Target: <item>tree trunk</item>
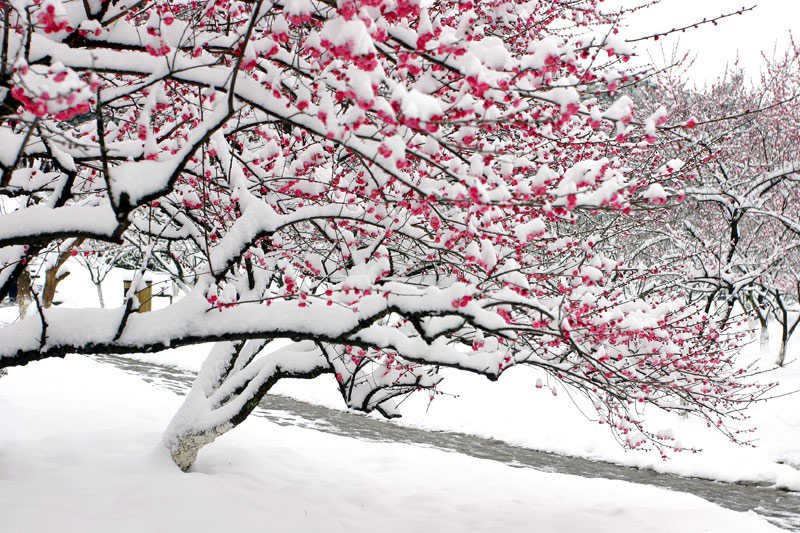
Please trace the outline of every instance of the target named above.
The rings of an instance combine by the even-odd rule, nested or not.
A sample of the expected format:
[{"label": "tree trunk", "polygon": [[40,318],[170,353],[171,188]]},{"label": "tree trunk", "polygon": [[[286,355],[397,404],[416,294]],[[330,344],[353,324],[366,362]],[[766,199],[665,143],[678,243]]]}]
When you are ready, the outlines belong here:
[{"label": "tree trunk", "polygon": [[101,284],[100,282],[96,282],[95,285],[98,297],[100,307],[105,309],[104,299]]},{"label": "tree trunk", "polygon": [[51,307],[55,296],[57,285],[70,274],[69,272],[57,273],[62,264],[57,264],[57,265],[47,270],[45,274],[45,282],[42,294],[42,305],[45,309]]},{"label": "tree trunk", "polygon": [[[242,411],[236,412],[226,420],[209,424],[207,420],[222,403],[211,399],[224,382],[246,344],[242,342],[218,342],[212,349],[183,403],[171,420],[163,436],[163,442],[170,451],[173,461],[182,471],[187,471],[195,461],[200,449],[234,427],[238,423],[234,420]],[[256,406],[248,401],[242,410],[248,407],[252,410]],[[264,394],[272,384],[265,386]],[[263,394],[255,400],[256,405]],[[257,344],[251,340],[251,346]],[[266,343],[260,343],[262,348]]]},{"label": "tree trunk", "polygon": [[44,308],[50,308],[54,299],[57,286],[64,279],[69,275],[69,271],[59,274],[59,271],[69,258],[71,254],[72,249],[81,245],[85,240],[85,238],[80,238],[75,240],[72,244],[68,246],[66,250],[60,253],[55,264],[46,270],[45,277],[45,282],[42,297],[42,304]]},{"label": "tree trunk", "polygon": [[[170,422],[163,436],[163,443],[168,448],[175,463],[181,470],[186,471],[192,466],[201,448],[244,421],[275,383],[284,377],[301,378],[313,378],[330,369],[328,363],[314,343],[305,342],[303,348],[288,347],[266,355],[255,364],[262,370],[251,371],[248,367],[255,357],[267,343],[268,338],[243,342],[219,342],[212,348],[183,404]],[[297,362],[300,368],[296,370],[283,370]]]},{"label": "tree trunk", "polygon": [[762,356],[768,354],[770,349],[770,338],[768,326],[768,322],[761,322],[760,336],[759,334],[760,351]]},{"label": "tree trunk", "polygon": [[196,459],[201,448],[208,444],[212,443],[215,439],[233,428],[235,424],[227,423],[216,428],[197,434],[182,435],[177,440],[176,444],[169,447],[172,458],[176,465],[184,472],[188,471]]},{"label": "tree trunk", "polygon": [[780,349],[778,357],[776,363],[779,367],[784,365],[787,349],[788,339],[782,336]]},{"label": "tree trunk", "polygon": [[19,310],[20,319],[27,317],[30,311],[33,303],[32,281],[30,275],[27,269],[24,269],[18,279],[18,297],[17,295]]}]

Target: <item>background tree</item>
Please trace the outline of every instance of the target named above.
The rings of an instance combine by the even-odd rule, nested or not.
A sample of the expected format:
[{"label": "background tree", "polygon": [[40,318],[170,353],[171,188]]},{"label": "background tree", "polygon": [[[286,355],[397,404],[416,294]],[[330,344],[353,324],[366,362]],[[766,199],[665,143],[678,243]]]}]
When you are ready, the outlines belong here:
[{"label": "background tree", "polygon": [[[109,273],[124,263],[132,253],[133,246],[120,246],[116,244],[99,241],[89,241],[80,250],[76,250],[75,258],[86,270],[96,290],[100,307],[105,309],[105,300],[102,285]],[[134,259],[138,265],[138,258]]]},{"label": "background tree", "polygon": [[761,77],[756,83],[749,83],[744,72],[735,68],[712,86],[699,90],[688,90],[679,78],[666,74],[650,87],[651,106],[667,104],[671,115],[684,126],[673,131],[674,142],[661,144],[663,159],[684,157],[683,169],[694,175],[692,179],[668,185],[667,189],[687,199],[656,223],[647,226],[653,242],[660,242],[664,247],[652,254],[659,261],[683,265],[683,286],[688,292],[705,300],[707,312],[719,306],[726,315],[732,312],[736,302],[760,319],[763,343],[768,344],[767,322],[770,316],[781,325],[781,345],[776,363],[783,365],[787,343],[800,317],[796,270],[798,248],[800,244],[800,199],[797,188],[800,171],[800,80],[798,74],[799,54],[794,48],[776,60],[765,61]]},{"label": "background tree", "polygon": [[[635,118],[635,103],[624,95],[603,106],[597,95],[614,95],[626,78],[627,43],[601,24],[612,22],[589,0],[538,2],[438,2],[428,6],[414,0],[148,2],[18,3],[5,7],[3,146],[1,195],[16,199],[18,208],[0,217],[0,296],[5,296],[33,258],[66,239],[91,239],[118,245],[135,242],[142,256],[122,310],[49,309],[0,330],[0,367],[71,353],[130,353],[219,340],[164,437],[176,463],[187,470],[201,447],[243,421],[277,379],[333,373],[347,406],[394,416],[394,398],[420,390],[435,394],[442,365],[495,378],[514,365],[531,365],[594,399],[598,415],[632,448],[649,441],[662,450],[674,446],[667,435],[647,431],[640,416],[644,404],[696,414],[735,439],[728,422],[762,391],[748,386],[715,322],[681,297],[629,290],[643,275],[595,247],[591,221],[607,212],[629,213],[632,205],[661,206],[669,197],[662,186],[629,173],[620,154],[650,152],[666,117],[660,112]],[[186,297],[162,311],[134,314],[144,271],[160,260],[193,285]],[[293,345],[269,353],[263,348],[275,338],[292,339]]]}]

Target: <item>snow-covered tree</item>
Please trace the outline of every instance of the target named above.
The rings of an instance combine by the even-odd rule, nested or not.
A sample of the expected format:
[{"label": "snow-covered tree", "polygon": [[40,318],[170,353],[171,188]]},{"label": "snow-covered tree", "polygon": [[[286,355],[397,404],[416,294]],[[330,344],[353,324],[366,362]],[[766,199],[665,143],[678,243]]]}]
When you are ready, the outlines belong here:
[{"label": "snow-covered tree", "polygon": [[86,241],[85,245],[75,250],[74,256],[79,264],[84,267],[96,289],[99,304],[101,308],[105,308],[105,298],[102,288],[102,284],[108,275],[132,254],[132,247],[120,246],[116,244],[99,241]]},{"label": "snow-covered tree", "polygon": [[687,199],[655,225],[650,225],[654,242],[668,243],[661,252],[654,254],[658,261],[683,263],[684,289],[705,299],[707,311],[717,305],[730,314],[736,302],[759,318],[762,326],[762,341],[767,342],[767,321],[771,315],[781,326],[781,347],[776,362],[783,365],[788,340],[800,320],[797,268],[800,257],[800,197],[797,186],[800,174],[800,54],[793,48],[779,58],[765,62],[758,83],[749,83],[744,71],[734,68],[713,85],[701,90],[687,90],[679,79],[667,76],[651,87],[650,96],[657,105],[668,105],[673,118],[687,126],[673,132],[674,143],[661,143],[662,159],[683,155],[693,177],[677,185],[674,190]]},{"label": "snow-covered tree", "polygon": [[[694,413],[735,438],[727,422],[762,390],[747,385],[714,321],[681,298],[628,290],[646,274],[594,247],[603,234],[590,223],[608,212],[626,217],[634,204],[659,208],[669,197],[665,188],[626,171],[619,154],[649,153],[667,116],[662,112],[637,117],[633,100],[614,96],[631,75],[623,68],[631,48],[606,23],[594,0],[509,1],[327,0],[34,2],[21,0],[4,4],[1,192],[6,210],[0,218],[0,296],[4,297],[36,257],[66,239],[91,239],[117,245],[134,241],[143,255],[122,309],[49,309],[0,330],[0,368],[69,353],[132,353],[218,340],[164,438],[178,466],[188,469],[200,448],[244,420],[277,379],[333,373],[349,407],[394,416],[394,398],[419,390],[435,395],[440,366],[475,372],[494,380],[514,365],[532,365],[594,399],[599,419],[616,430],[630,447],[650,441],[661,449],[673,447],[666,435],[649,432],[642,424],[642,405]],[[142,273],[157,262],[192,287],[185,298],[156,313],[135,314]],[[262,348],[278,337],[294,343],[268,354]]]}]

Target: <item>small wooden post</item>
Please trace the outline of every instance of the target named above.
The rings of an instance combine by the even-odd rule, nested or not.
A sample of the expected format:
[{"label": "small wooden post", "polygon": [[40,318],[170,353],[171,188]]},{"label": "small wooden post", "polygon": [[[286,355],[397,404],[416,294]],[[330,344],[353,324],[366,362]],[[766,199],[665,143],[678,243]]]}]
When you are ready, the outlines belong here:
[{"label": "small wooden post", "polygon": [[[151,311],[152,297],[152,281],[146,280],[146,287],[136,293],[140,306],[137,311],[138,313],[149,312]],[[130,288],[131,284],[131,280],[124,280],[124,296]]]}]

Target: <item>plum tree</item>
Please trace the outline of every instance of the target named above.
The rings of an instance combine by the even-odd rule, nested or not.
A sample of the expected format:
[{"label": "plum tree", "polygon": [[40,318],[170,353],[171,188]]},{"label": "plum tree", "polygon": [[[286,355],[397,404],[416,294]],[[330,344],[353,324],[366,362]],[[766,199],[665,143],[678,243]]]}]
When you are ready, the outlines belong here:
[{"label": "plum tree", "polygon": [[788,340],[800,322],[798,272],[800,245],[800,201],[796,185],[800,177],[800,78],[797,73],[800,56],[794,46],[786,53],[772,60],[765,60],[760,79],[755,83],[748,82],[746,73],[734,67],[723,78],[704,90],[687,90],[679,79],[667,76],[651,86],[648,95],[652,105],[666,105],[678,123],[694,120],[695,128],[672,131],[674,142],[659,144],[662,159],[683,156],[692,168],[693,179],[680,182],[675,189],[686,201],[648,229],[660,242],[669,243],[663,253],[653,254],[663,260],[679,261],[683,272],[683,289],[705,300],[707,310],[721,303],[728,314],[736,302],[759,318],[762,328],[762,341],[768,341],[767,321],[771,316],[781,327],[781,344],[776,363],[783,365]]},{"label": "plum tree", "polygon": [[[634,448],[648,441],[662,450],[675,446],[668,437],[645,429],[639,408],[647,404],[696,414],[736,439],[729,421],[764,390],[747,384],[746,371],[736,368],[720,326],[698,307],[674,295],[629,290],[644,274],[595,246],[618,230],[598,223],[604,215],[635,216],[632,206],[660,209],[670,196],[661,184],[631,174],[621,155],[652,151],[667,117],[662,111],[638,117],[634,101],[617,91],[636,77],[624,64],[632,51],[592,0],[512,1],[327,0],[27,1],[4,2],[3,72],[0,246],[0,297],[64,239],[90,239],[118,247],[135,242],[143,254],[122,309],[46,309],[0,330],[0,368],[70,353],[133,353],[218,341],[164,438],[178,466],[188,469],[200,448],[242,421],[278,379],[332,373],[349,407],[395,415],[393,399],[419,390],[435,394],[440,366],[475,372],[494,380],[514,365],[532,365],[594,399],[598,417]],[[161,311],[136,314],[142,273],[157,262],[191,288],[186,297]],[[290,339],[291,345],[276,351],[263,350],[271,339]]]}]

